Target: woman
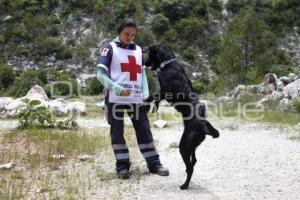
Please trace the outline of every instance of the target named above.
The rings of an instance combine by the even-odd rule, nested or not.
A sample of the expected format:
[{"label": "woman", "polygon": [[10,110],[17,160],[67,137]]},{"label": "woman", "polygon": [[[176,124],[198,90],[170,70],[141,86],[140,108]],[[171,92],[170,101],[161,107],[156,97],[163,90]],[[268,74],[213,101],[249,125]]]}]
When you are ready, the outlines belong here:
[{"label": "woman", "polygon": [[137,25],[130,19],[125,19],[118,28],[117,31],[118,36],[111,42],[103,48],[98,66],[97,78],[107,90],[105,101],[107,120],[111,127],[110,129],[112,145],[116,159],[116,168],[119,178],[129,178],[130,172],[130,165],[129,152],[124,137],[124,120],[123,122],[124,111],[126,111],[131,119],[136,135],[140,150],[146,160],[149,171],[162,176],[170,175],[168,169],[164,168],[161,163],[155,148],[148,118],[142,103],[143,103],[143,98],[145,98],[149,95],[147,79],[145,69],[142,57],[142,51],[140,47],[132,42],[137,33]]}]

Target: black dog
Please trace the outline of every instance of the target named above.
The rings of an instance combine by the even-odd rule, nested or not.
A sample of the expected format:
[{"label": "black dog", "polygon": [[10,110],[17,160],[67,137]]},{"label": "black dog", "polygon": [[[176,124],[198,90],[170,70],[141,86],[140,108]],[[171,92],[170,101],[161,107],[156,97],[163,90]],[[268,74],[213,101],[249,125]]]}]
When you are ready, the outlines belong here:
[{"label": "black dog", "polygon": [[154,99],[155,103],[153,108],[153,112],[157,111],[160,101],[163,99],[167,100],[176,110],[182,114],[184,125],[184,130],[179,147],[180,152],[186,167],[187,178],[184,184],[180,186],[180,189],[187,189],[189,185],[196,161],[195,150],[205,139],[205,135],[209,135],[215,138],[219,137],[219,133],[205,118],[205,105],[201,104],[197,96],[192,87],[192,85],[183,68],[175,59],[174,53],[169,49],[161,45],[154,45],[149,47],[148,52],[148,57],[145,63],[146,66],[151,67],[152,70],[159,70],[158,75],[158,79],[160,86],[160,92],[147,99],[146,102],[150,102]]}]

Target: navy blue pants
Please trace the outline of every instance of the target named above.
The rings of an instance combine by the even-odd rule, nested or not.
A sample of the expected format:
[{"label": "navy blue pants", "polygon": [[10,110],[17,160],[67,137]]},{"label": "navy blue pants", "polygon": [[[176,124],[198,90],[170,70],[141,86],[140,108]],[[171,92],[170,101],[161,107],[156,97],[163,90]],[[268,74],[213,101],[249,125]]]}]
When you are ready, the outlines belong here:
[{"label": "navy blue pants", "polygon": [[108,122],[111,126],[110,130],[112,147],[116,158],[116,168],[117,172],[125,168],[129,170],[131,164],[130,161],[128,148],[125,141],[124,136],[124,112],[126,111],[129,116],[131,120],[136,133],[137,141],[141,152],[147,163],[150,172],[155,171],[161,166],[161,164],[158,153],[156,151],[153,140],[152,134],[150,129],[150,125],[144,106],[141,104],[124,104],[110,103],[106,103],[106,115]]}]

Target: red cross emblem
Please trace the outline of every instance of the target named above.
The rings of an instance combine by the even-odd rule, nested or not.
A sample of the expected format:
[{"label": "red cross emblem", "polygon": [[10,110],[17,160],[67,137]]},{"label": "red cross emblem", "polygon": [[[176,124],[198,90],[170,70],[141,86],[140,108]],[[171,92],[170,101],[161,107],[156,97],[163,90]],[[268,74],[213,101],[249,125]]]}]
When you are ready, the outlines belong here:
[{"label": "red cross emblem", "polygon": [[139,65],[136,63],[136,59],[135,56],[131,56],[129,55],[128,57],[129,63],[121,63],[121,72],[129,72],[130,74],[130,81],[136,81],[137,79],[137,73],[140,73],[141,75],[141,65]]}]

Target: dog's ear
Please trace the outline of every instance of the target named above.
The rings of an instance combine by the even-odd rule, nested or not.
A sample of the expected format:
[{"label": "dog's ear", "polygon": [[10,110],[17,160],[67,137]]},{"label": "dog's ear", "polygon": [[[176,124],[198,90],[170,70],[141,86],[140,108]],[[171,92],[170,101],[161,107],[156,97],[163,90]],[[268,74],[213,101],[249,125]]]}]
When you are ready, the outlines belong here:
[{"label": "dog's ear", "polygon": [[172,50],[162,45],[158,45],[154,48],[156,48],[156,51],[157,57],[160,62],[161,63],[168,60],[175,58],[175,54],[171,51]]}]

